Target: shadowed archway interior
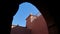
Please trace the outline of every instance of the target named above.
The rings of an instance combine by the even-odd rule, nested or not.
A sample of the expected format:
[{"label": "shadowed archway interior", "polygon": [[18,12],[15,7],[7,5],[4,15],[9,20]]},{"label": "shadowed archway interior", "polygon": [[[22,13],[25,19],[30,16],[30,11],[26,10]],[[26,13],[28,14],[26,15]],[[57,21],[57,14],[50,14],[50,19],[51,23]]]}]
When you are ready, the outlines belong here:
[{"label": "shadowed archway interior", "polygon": [[[23,2],[28,2],[31,3],[37,7],[39,11],[41,11],[41,12],[45,19],[47,23],[48,26],[48,29],[50,34],[57,34],[60,33],[59,31],[60,31],[60,28],[59,27],[57,28],[57,26],[59,26],[60,24],[58,23],[59,22],[58,17],[55,16],[56,15],[56,13],[54,13],[54,10],[52,10],[54,6],[53,4],[54,4],[52,0],[50,3],[49,1],[43,1],[43,0],[2,0],[2,1],[0,1],[1,2],[1,5],[0,6],[1,9],[0,10],[1,10],[0,15],[1,16],[0,19],[1,21],[0,22],[1,23],[0,26],[1,27],[0,30],[1,32],[0,33],[4,34],[3,33],[5,33],[5,34],[10,34],[10,31],[11,31],[12,20],[13,20],[13,17],[16,13],[19,7],[19,4],[23,3]],[[51,30],[51,29],[54,29],[54,30]],[[50,5],[49,7],[48,5]],[[51,8],[50,6],[52,6]],[[52,24],[51,26],[50,24]],[[7,31],[6,33],[5,31]],[[58,30],[59,29],[59,31]],[[54,31],[52,32],[52,31]],[[49,2],[49,3],[48,3]],[[57,14],[58,15],[58,14]],[[5,20],[6,20],[6,21]],[[58,20],[58,21],[57,21]],[[53,24],[52,23],[53,23]],[[2,33],[3,32],[3,33]],[[7,32],[8,32],[8,33]]]}]

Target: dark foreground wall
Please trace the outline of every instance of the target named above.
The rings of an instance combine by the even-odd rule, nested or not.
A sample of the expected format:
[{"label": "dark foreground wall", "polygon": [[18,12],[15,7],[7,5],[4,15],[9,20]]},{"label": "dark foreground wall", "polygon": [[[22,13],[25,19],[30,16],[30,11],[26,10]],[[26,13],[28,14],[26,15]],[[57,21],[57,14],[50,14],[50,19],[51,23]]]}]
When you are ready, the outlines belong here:
[{"label": "dark foreground wall", "polygon": [[[60,18],[59,15],[60,13],[58,11],[55,13],[55,11],[54,11],[54,5],[56,7],[56,4],[58,4],[55,1],[51,1],[51,0],[50,1],[47,1],[45,0],[44,2],[43,0],[0,0],[0,26],[1,27],[0,30],[1,31],[0,34],[6,33],[5,34],[9,34],[11,29],[11,24],[12,24],[13,17],[17,11],[19,6],[19,4],[23,3],[23,2],[29,2],[35,5],[41,11],[42,15],[43,15],[47,23],[49,23],[50,20],[48,19],[51,18],[52,21],[54,21],[54,23],[56,23],[56,26],[59,26],[60,25],[59,22],[60,22],[60,19],[59,18]],[[58,30],[60,31],[60,28],[58,27]],[[58,13],[58,14],[55,14]],[[50,5],[48,6],[48,5]],[[56,16],[56,15],[58,15]],[[51,17],[52,17],[52,18]],[[58,20],[59,19],[59,20]],[[6,20],[6,21],[5,21]],[[49,20],[49,21],[48,20]],[[56,27],[57,28],[57,27]],[[48,28],[49,29],[49,28]],[[60,32],[59,33],[60,33]]]}]

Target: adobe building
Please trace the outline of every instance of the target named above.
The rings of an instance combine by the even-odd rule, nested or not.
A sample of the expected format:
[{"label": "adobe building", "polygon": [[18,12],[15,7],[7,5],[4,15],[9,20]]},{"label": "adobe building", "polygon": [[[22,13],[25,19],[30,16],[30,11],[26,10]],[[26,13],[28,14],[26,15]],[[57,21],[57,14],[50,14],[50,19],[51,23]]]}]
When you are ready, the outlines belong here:
[{"label": "adobe building", "polygon": [[16,26],[17,25],[13,26],[12,24],[11,34],[48,34],[48,30],[47,25],[42,15],[38,15],[40,16],[30,14],[26,19],[26,27]]},{"label": "adobe building", "polygon": [[28,29],[25,27],[24,27],[17,25],[12,25],[11,29],[11,33],[9,34],[31,34],[31,33],[30,29]]},{"label": "adobe building", "polygon": [[27,18],[26,21],[26,26],[27,28],[32,30],[32,32],[31,30],[32,34],[48,34],[48,30],[47,25],[42,15],[38,15],[40,16],[30,14]]}]

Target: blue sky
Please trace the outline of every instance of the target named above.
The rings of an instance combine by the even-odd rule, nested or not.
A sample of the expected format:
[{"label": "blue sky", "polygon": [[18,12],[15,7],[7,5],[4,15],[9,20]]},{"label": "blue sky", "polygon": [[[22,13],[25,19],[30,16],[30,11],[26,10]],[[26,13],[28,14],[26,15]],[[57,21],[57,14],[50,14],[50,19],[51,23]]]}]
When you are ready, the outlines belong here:
[{"label": "blue sky", "polygon": [[25,2],[21,4],[20,3],[18,11],[14,17],[13,20],[12,24],[14,25],[18,25],[17,24],[24,27],[26,26],[26,20],[25,20],[29,15],[31,13],[34,15],[38,13],[39,13],[39,11],[35,6],[30,3],[26,2]]}]

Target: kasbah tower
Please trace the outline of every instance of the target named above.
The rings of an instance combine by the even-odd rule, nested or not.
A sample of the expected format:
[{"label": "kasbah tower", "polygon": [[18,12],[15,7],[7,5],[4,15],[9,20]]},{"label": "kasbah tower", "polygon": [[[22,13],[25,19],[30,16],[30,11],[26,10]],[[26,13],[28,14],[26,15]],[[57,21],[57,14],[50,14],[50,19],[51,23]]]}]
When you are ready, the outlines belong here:
[{"label": "kasbah tower", "polygon": [[16,27],[16,25],[12,25],[11,32],[11,34],[48,34],[48,30],[46,22],[43,16],[41,15],[37,16],[37,15],[30,14],[26,19],[26,27],[22,27],[17,25]]}]

